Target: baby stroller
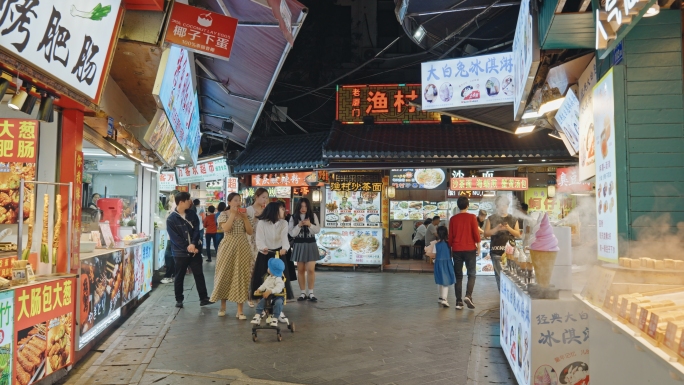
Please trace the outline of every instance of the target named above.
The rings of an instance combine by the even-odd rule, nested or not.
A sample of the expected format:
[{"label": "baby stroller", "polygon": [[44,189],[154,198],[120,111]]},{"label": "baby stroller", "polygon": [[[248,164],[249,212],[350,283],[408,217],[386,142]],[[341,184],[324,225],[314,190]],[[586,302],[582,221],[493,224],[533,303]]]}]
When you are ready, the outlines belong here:
[{"label": "baby stroller", "polygon": [[[274,327],[269,325],[275,316],[276,319],[279,316],[273,314],[273,308],[274,302],[277,297],[283,297],[283,305],[285,305],[287,300],[287,293],[285,288],[280,294],[272,294],[266,299],[266,303],[264,309],[266,321],[265,326],[255,324],[252,328],[252,338],[253,342],[257,342],[257,330],[275,330],[277,333],[277,338],[279,342],[282,341],[281,329],[279,325]],[[295,324],[286,318],[287,323],[287,327],[293,334],[295,331]],[[261,296],[261,294],[254,293],[255,296]],[[282,278],[284,282],[287,278]]]}]

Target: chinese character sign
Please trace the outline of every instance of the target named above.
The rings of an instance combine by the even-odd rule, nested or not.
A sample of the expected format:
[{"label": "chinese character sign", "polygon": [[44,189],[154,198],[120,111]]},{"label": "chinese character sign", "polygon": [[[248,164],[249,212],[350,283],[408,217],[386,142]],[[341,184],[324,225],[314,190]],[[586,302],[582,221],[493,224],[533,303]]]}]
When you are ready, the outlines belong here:
[{"label": "chinese character sign", "polygon": [[347,85],[338,87],[337,94],[337,112],[336,119],[345,124],[362,124],[364,116],[373,116],[376,123],[439,123],[441,119],[440,114],[423,111],[408,104],[412,103],[420,104],[421,84],[407,84],[405,85]]},{"label": "chinese character sign", "polygon": [[564,141],[569,150],[571,155],[575,155],[579,150],[579,101],[574,92],[570,89],[568,91],[562,104],[558,110],[554,118],[556,128],[565,135]]},{"label": "chinese character sign", "polygon": [[195,52],[223,59],[229,59],[238,23],[238,19],[180,3],[175,2],[169,18],[168,26],[165,37],[166,42],[184,47]]},{"label": "chinese character sign", "polygon": [[0,46],[38,69],[50,74],[53,79],[57,79],[74,90],[88,97],[98,104],[100,92],[109,64],[110,47],[116,36],[120,12],[120,1],[107,2],[104,6],[100,3],[86,0],[11,0],[0,2],[0,29],[1,33]]},{"label": "chinese character sign", "polygon": [[450,190],[465,190],[506,191],[526,191],[528,188],[528,177],[473,177],[469,178],[451,178]]},{"label": "chinese character sign", "polygon": [[252,175],[252,186],[256,187],[275,186],[282,186],[297,187],[308,186],[307,178],[311,179],[312,172],[298,172],[296,173],[266,174],[258,174]]},{"label": "chinese character sign", "polygon": [[578,167],[571,167],[567,168],[557,168],[556,171],[557,192],[566,193],[578,192],[583,191],[591,191],[592,188],[590,183],[581,182],[579,178],[579,171]]},{"label": "chinese character sign", "polygon": [[580,132],[579,137],[579,178],[583,181],[595,176],[596,172],[595,162],[593,100],[593,88],[597,81],[596,66],[596,59],[594,58],[579,79],[579,83],[578,87],[580,104],[579,109],[579,128]]},{"label": "chinese character sign", "polygon": [[212,181],[226,178],[230,175],[225,158],[213,161],[206,162],[192,167],[177,167],[176,171],[178,183],[182,185],[190,183],[195,183],[205,181]]},{"label": "chinese character sign", "polygon": [[[0,351],[1,349],[0,357],[5,362],[9,363],[3,372],[3,376],[7,371],[7,378],[12,379],[13,355],[14,331],[14,290],[8,290],[6,291],[0,292]],[[12,382],[5,382],[8,384]]]},{"label": "chinese character sign", "polygon": [[227,194],[235,192],[238,192],[238,178],[232,177],[228,177],[230,178],[226,178],[226,192]]},{"label": "chinese character sign", "polygon": [[0,163],[10,162],[29,163],[35,163],[37,154],[39,121],[26,119],[0,119]]},{"label": "chinese character sign", "polygon": [[177,184],[176,176],[175,172],[162,172],[158,174],[159,186],[159,191],[172,191],[176,188]]},{"label": "chinese character sign", "polygon": [[645,13],[645,9],[655,3],[655,0],[623,0],[621,1],[613,0],[611,1],[602,2],[600,7],[595,14],[596,20],[596,50],[605,49],[614,42],[616,37],[625,26],[631,23],[636,23],[641,18],[636,16],[640,13]]},{"label": "chinese character sign", "polygon": [[190,127],[193,117],[194,111],[197,107],[195,94],[193,88],[191,66],[188,55],[187,50],[173,46],[163,53],[167,58],[166,65],[159,90],[158,102],[162,104],[164,110],[170,122],[172,128],[179,143],[184,150],[188,150],[194,138],[191,138]]},{"label": "chinese character sign", "polygon": [[514,101],[515,86],[513,52],[509,52],[481,56],[452,59],[422,63],[421,68],[422,87],[421,92],[422,110],[430,110],[452,108],[463,108],[510,103]]},{"label": "chinese character sign", "polygon": [[613,74],[612,69],[595,85],[593,91],[594,139],[594,149],[596,156],[596,178],[597,236],[598,258],[603,261],[618,263],[618,214],[615,142],[615,114],[613,88]]}]

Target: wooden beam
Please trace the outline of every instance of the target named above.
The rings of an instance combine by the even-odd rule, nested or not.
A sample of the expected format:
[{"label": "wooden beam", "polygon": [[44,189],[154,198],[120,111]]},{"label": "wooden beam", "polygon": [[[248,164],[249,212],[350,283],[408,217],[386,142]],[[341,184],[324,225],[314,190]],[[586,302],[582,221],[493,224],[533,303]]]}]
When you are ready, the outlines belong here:
[{"label": "wooden beam", "polygon": [[579,11],[580,12],[586,12],[586,11],[591,3],[591,0],[583,0],[580,6]]},{"label": "wooden beam", "polygon": [[660,1],[662,2],[661,8],[664,9],[670,9],[674,3],[676,1],[674,0],[664,0]]},{"label": "wooden beam", "polygon": [[558,4],[557,2],[555,13],[557,13],[555,14],[562,13],[564,7],[566,3],[566,0],[558,0]]}]

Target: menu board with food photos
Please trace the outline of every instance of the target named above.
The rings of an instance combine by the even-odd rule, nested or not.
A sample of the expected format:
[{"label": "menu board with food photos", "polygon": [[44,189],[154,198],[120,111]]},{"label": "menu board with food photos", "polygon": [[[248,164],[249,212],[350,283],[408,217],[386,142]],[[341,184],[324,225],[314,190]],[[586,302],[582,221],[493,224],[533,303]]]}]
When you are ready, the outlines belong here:
[{"label": "menu board with food photos", "polygon": [[431,169],[392,169],[390,172],[390,183],[397,189],[432,189],[443,190],[447,189],[447,179],[444,170],[437,168],[433,168]]},{"label": "menu board with food photos", "polygon": [[380,214],[381,202],[380,192],[364,191],[332,191],[326,187],[326,201],[324,219],[325,227],[372,227],[381,228],[381,218]]},{"label": "menu board with food photos", "polygon": [[391,201],[390,206],[390,215],[392,220],[422,220],[436,216],[438,216],[443,220],[448,219],[449,206],[449,202],[413,201]]},{"label": "menu board with food photos", "polygon": [[382,265],[382,229],[353,228],[349,229],[327,229],[323,228],[316,236],[319,253],[321,258],[317,263],[328,264],[351,264]]}]

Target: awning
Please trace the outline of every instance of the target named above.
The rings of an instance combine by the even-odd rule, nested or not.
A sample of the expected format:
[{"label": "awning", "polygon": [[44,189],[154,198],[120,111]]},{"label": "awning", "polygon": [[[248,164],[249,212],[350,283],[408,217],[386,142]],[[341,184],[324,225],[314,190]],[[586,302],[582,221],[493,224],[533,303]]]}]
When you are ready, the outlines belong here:
[{"label": "awning", "polygon": [[343,125],[335,122],[329,139],[323,149],[323,159],[330,162],[354,161],[400,163],[432,162],[446,165],[478,162],[516,163],[522,159],[526,161],[573,161],[562,141],[549,137],[546,132],[538,132],[521,138],[482,126],[470,123],[447,125],[433,124],[407,125]]},{"label": "awning", "polygon": [[322,156],[323,145],[328,137],[328,133],[288,136],[281,136],[252,140],[245,151],[233,162],[233,173],[238,174],[268,172],[284,172],[306,170],[311,170],[322,167],[325,163]]}]

